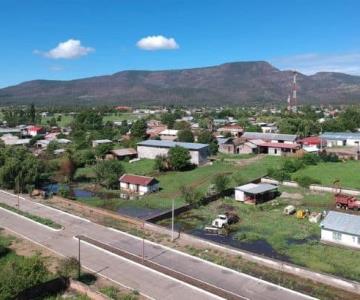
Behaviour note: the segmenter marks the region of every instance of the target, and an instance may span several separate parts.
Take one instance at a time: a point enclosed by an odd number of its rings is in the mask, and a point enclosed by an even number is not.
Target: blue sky
[[[33,79],[68,79],[107,74],[129,69],[149,69],[153,70],[198,67],[218,64],[234,61],[267,60],[282,69],[295,69],[308,74],[322,70],[327,71],[341,71],[354,74],[360,74],[360,1],[356,0],[270,0],[189,0],[185,1],[167,0],[27,0],[0,0],[0,87],[6,86]]]

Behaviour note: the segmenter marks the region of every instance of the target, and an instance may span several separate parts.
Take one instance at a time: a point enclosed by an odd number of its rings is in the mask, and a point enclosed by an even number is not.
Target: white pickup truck
[[[212,226],[218,228],[222,228],[227,225],[228,225],[229,221],[228,217],[226,215],[222,214],[220,215],[218,215],[217,218],[212,221]]]

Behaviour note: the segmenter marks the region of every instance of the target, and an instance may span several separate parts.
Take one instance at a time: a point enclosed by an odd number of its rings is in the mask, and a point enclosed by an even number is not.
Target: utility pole
[[[80,236],[78,236],[78,279],[80,279],[81,273],[81,253],[80,255],[81,251],[81,243]]]
[[[143,232],[142,237],[143,235],[142,242],[142,262],[144,265],[144,260],[145,260],[144,256],[145,248],[145,239],[144,237],[145,233],[144,229],[145,225],[145,221],[143,221],[143,226],[142,224],[143,228]]]
[[[174,205],[175,207],[174,202],[174,197],[172,200],[172,233],[171,238],[172,236],[172,243],[174,240],[174,208],[175,210]]]

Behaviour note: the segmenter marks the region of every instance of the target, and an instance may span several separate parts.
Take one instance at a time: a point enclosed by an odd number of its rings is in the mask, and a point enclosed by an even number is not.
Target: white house
[[[188,149],[191,157],[190,162],[196,165],[201,165],[207,162],[207,158],[209,154],[209,149],[208,144],[194,143],[189,143],[169,141],[157,140],[146,140],[138,143],[137,146],[138,158],[142,158],[153,159],[160,155],[167,155],[170,149],[174,147],[179,146]]]
[[[339,212],[334,211],[330,211],[323,220],[320,225],[321,229],[321,241],[331,243],[339,244],[339,245],[351,247],[360,249],[360,216]]]
[[[137,175],[125,174],[119,178],[120,186],[120,190],[127,192],[134,193],[138,193],[136,194],[143,195],[149,193],[158,191],[159,189],[159,184],[158,180],[153,177],[141,176]]]

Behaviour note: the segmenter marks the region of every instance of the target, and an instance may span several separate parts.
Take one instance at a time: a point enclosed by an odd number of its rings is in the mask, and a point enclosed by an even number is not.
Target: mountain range
[[[51,80],[35,80],[0,89],[0,105],[20,104],[53,105],[59,104],[64,105],[167,105],[172,104],[193,105],[228,105],[285,104],[290,91],[293,73],[292,71],[282,71],[264,61],[255,61],[251,62],[239,62],[227,63],[216,66],[188,69],[156,71],[144,71],[140,70],[122,71],[111,75],[92,77],[67,81]],[[320,72],[309,76],[299,73],[297,77],[298,87],[298,103],[331,104],[345,104],[358,102],[360,98],[360,76],[356,76],[332,72]]]

